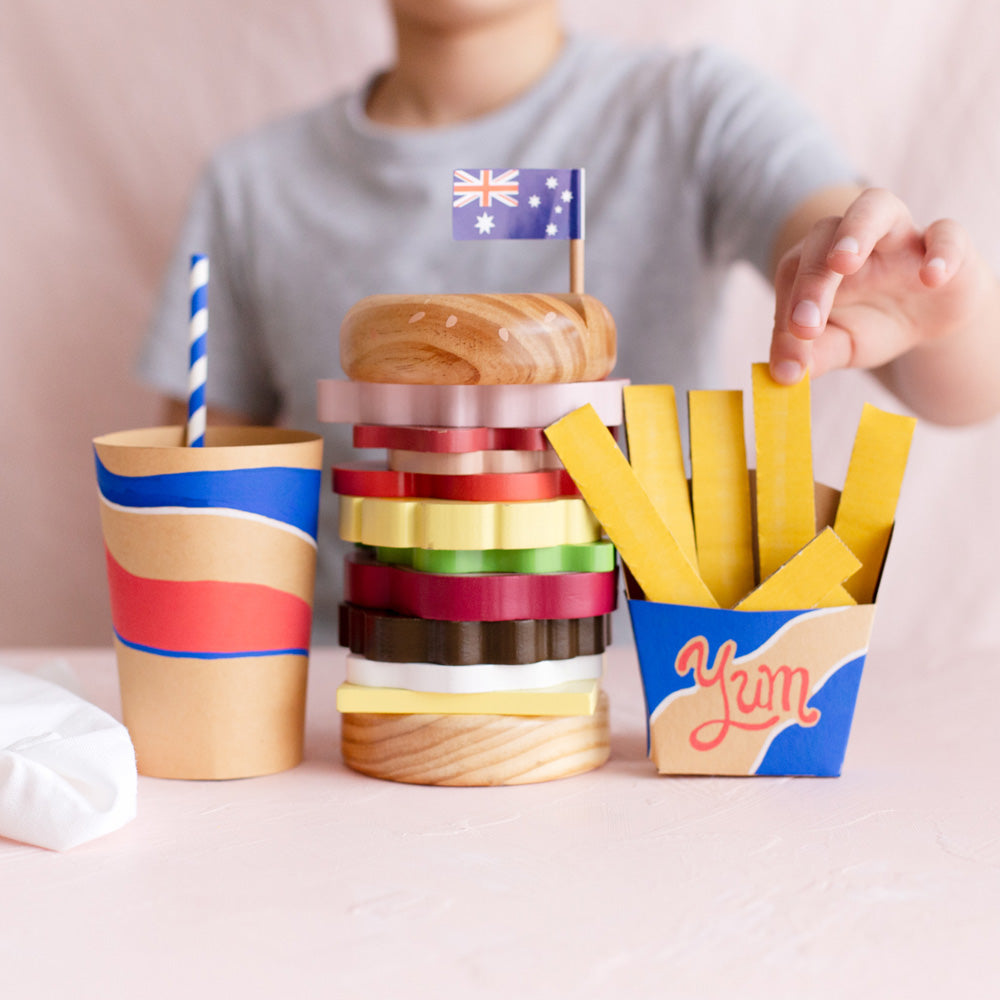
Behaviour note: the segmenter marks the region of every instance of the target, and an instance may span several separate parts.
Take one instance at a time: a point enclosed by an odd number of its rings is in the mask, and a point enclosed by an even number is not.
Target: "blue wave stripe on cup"
[[[124,639],[115,629],[114,636],[124,645],[134,650],[168,658],[209,660],[224,659],[257,658],[286,655],[297,656],[309,656],[309,648],[302,647],[277,649],[215,652],[193,651],[179,651],[160,648]]]
[[[99,489],[105,499],[119,506],[137,508],[174,507],[232,509],[269,518],[294,527],[316,539],[321,478],[321,470],[284,467],[188,472],[136,477],[119,475],[108,470],[94,452]]]

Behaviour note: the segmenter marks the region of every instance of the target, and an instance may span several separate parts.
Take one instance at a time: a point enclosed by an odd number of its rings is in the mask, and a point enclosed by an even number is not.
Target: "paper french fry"
[[[752,592],[734,606],[734,610],[747,611],[761,611],[806,609],[814,607],[839,584],[860,568],[860,562],[832,529],[827,528],[817,536]]]
[[[689,486],[685,468],[674,389],[668,385],[631,385],[624,388],[624,406],[630,466],[689,561],[696,566],[697,558]]]
[[[833,528],[860,560],[863,567],[845,586],[859,603],[872,603],[891,532],[915,424],[915,418],[886,412],[866,403],[863,410]]]
[[[547,436],[593,512],[649,600],[717,608],[718,603],[684,554],[678,542],[664,523],[596,411],[589,404],[575,410],[546,428]]]
[[[698,390],[689,393],[689,406],[692,482],[692,504],[700,575],[721,606],[730,607],[753,588],[755,583],[750,495],[743,424],[742,393],[737,391]]]
[[[834,588],[814,605],[818,608],[827,608],[851,606],[856,606],[858,603],[854,597],[849,593],[843,584],[839,584]]]
[[[811,440],[810,382],[807,376],[791,387],[774,382],[766,362],[752,365],[753,404],[756,451],[756,513],[760,580],[764,580],[811,540],[815,533],[816,512]]]

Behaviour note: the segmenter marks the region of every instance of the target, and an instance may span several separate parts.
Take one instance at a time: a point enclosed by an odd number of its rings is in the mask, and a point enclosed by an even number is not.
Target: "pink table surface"
[[[610,654],[606,686],[612,698],[612,760],[598,772],[549,784],[493,789],[423,788],[379,782],[350,772],[340,761],[334,691],[343,674],[343,651],[322,649],[314,656],[307,720],[307,761],[292,772],[265,778],[213,783],[139,778],[139,818],[116,833],[62,855],[0,839],[0,995],[7,997],[139,998],[268,997],[800,997],[931,997],[994,989],[1000,980],[1000,829],[996,706],[1000,701],[1000,650],[938,658],[874,649],[869,658],[844,773],[840,779],[658,778],[646,759],[643,707],[633,650],[619,645]],[[106,650],[0,651],[0,662],[29,668],[56,654],[70,660],[90,698],[117,716],[119,707],[112,653]]]

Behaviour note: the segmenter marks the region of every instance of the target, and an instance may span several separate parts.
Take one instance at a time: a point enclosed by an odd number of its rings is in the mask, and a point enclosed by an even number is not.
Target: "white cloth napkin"
[[[0,836],[56,850],[65,850],[115,830],[135,817],[137,789],[135,754],[126,728],[111,716],[58,684],[0,665]]]

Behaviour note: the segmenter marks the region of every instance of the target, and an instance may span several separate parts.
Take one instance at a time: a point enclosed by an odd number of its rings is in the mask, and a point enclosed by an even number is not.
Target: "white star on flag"
[[[573,197],[573,192],[567,189],[561,193],[561,198],[564,202],[568,202],[572,201]]]
[[[484,212],[482,215],[477,216],[476,229],[483,234],[489,234],[494,227],[495,223],[493,218],[494,217]]]
[[[550,189],[555,189],[558,185],[558,179],[554,176],[549,176],[546,180],[546,186]]]
[[[538,195],[533,195],[529,197],[528,202],[530,207],[535,208],[539,207],[541,200]]]
[[[555,236],[558,231],[558,227],[553,223],[549,223],[546,228],[546,232],[547,236]]]

